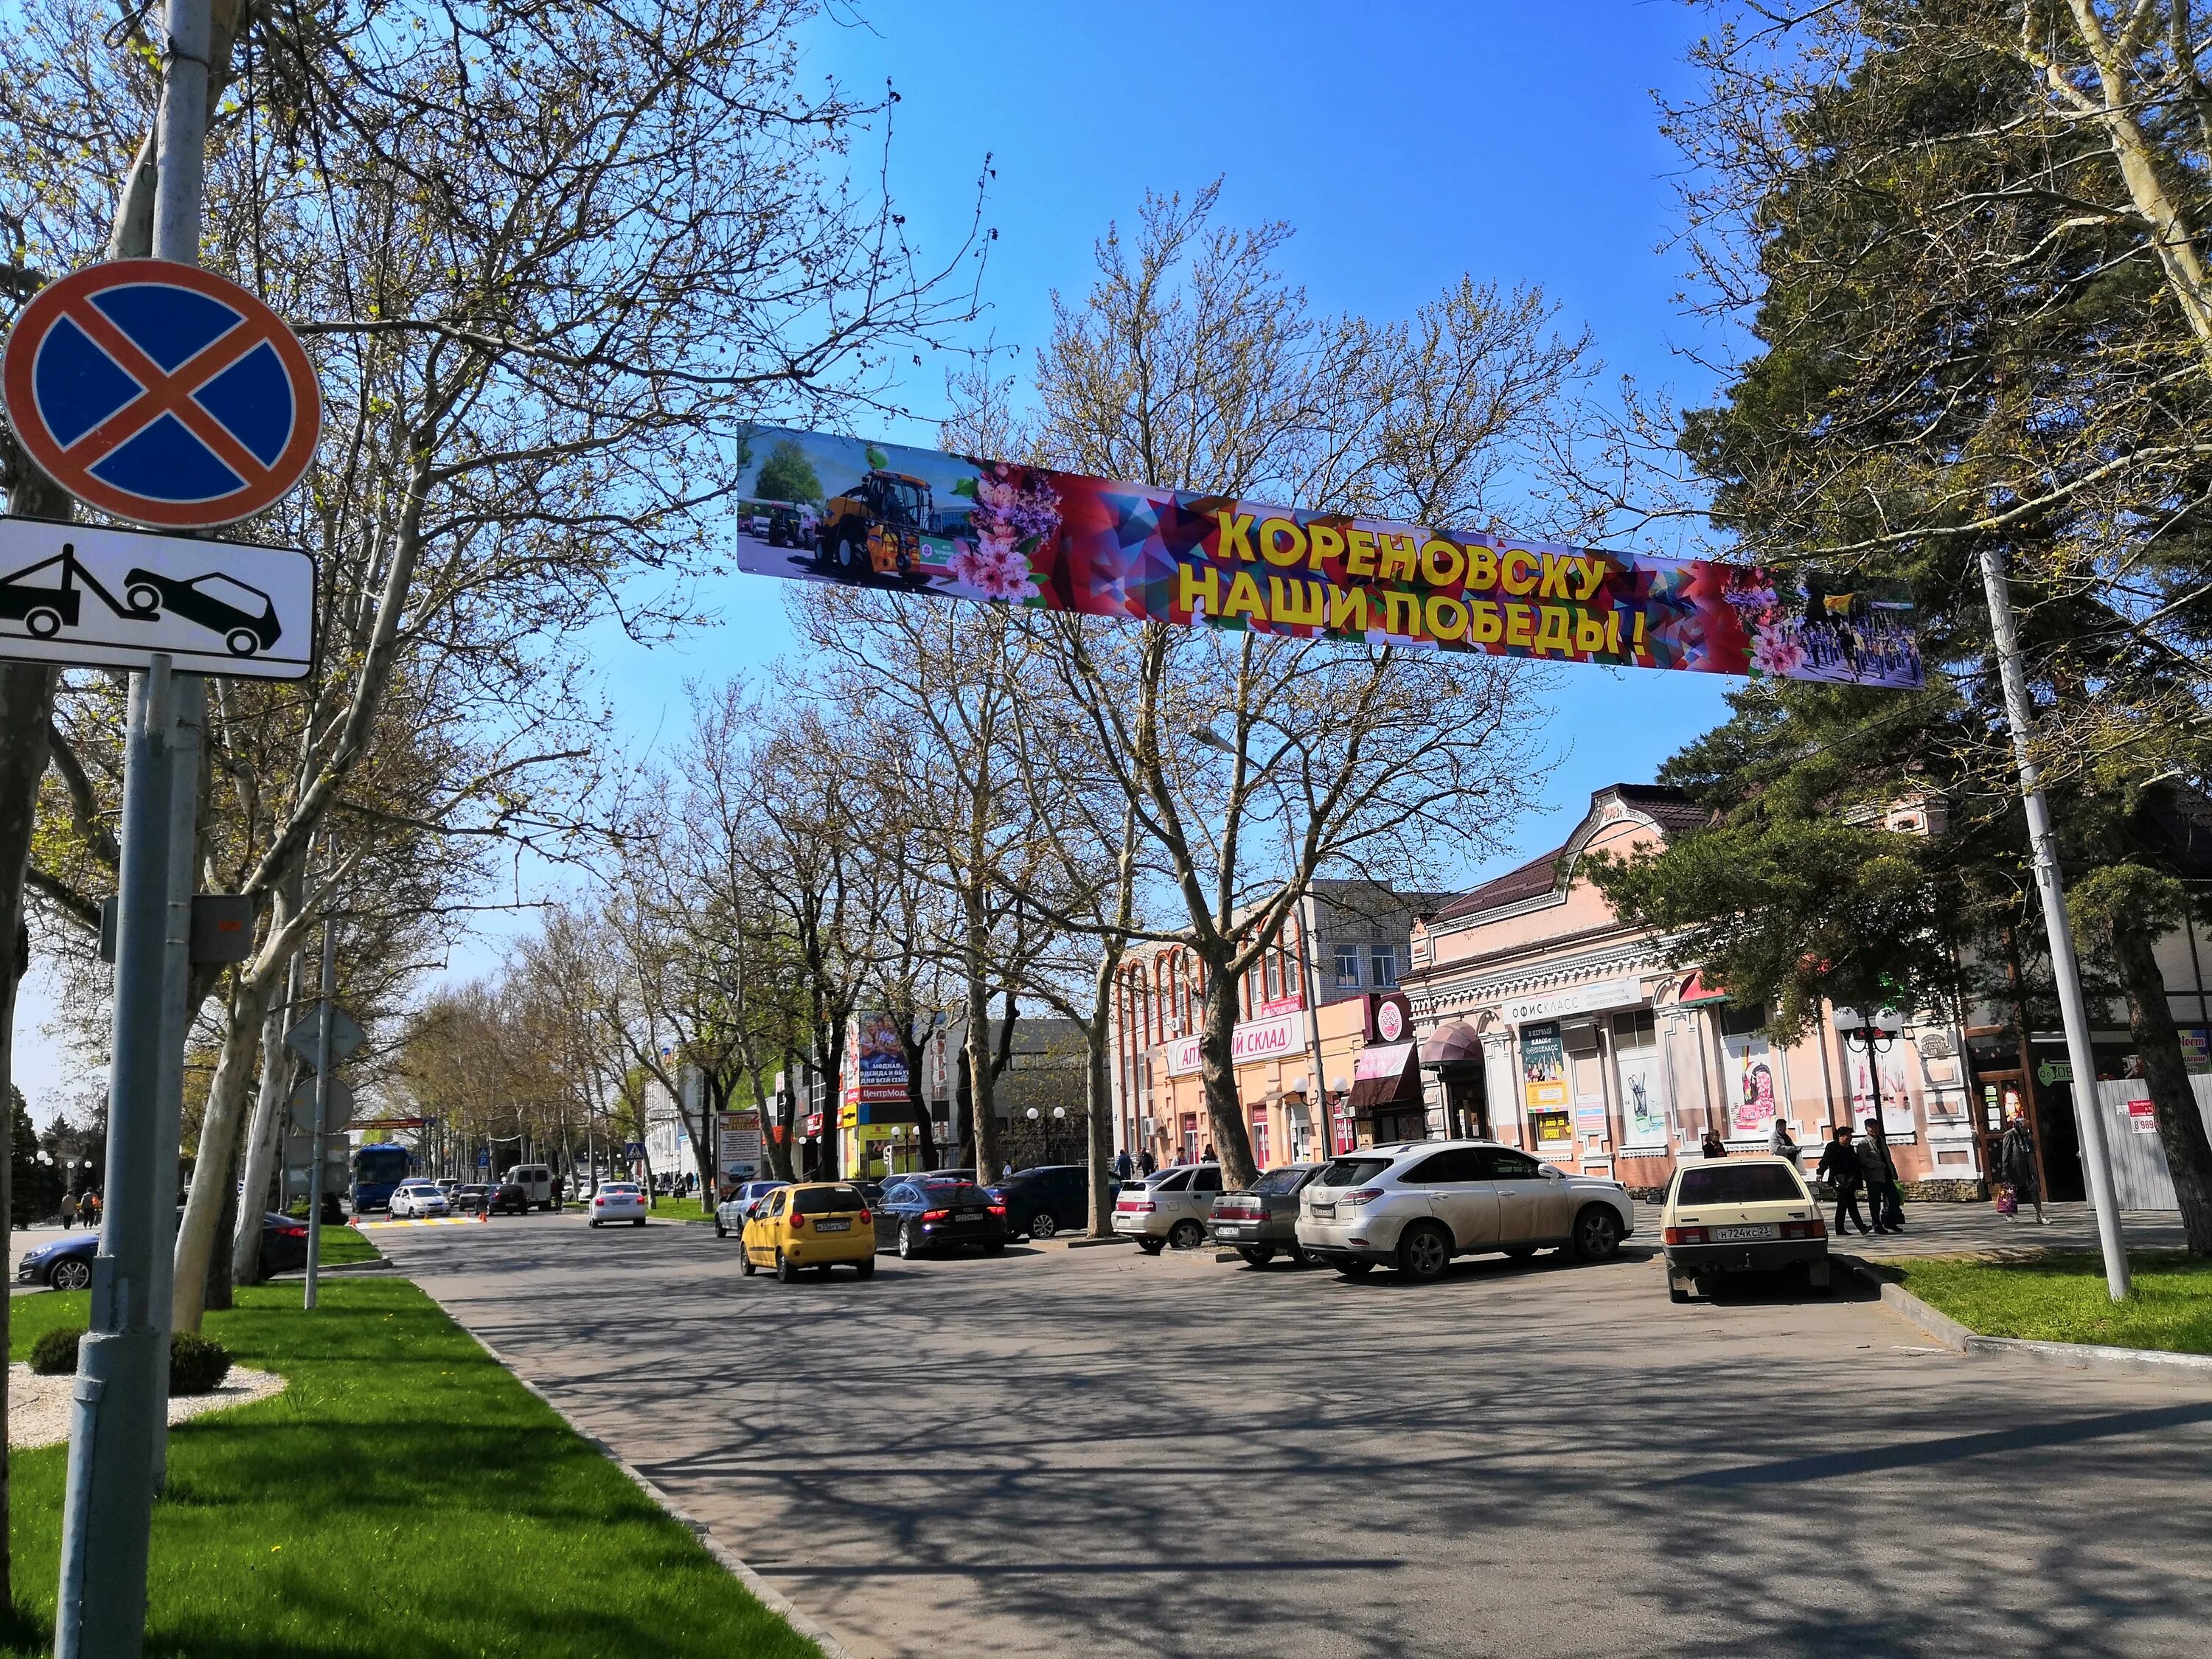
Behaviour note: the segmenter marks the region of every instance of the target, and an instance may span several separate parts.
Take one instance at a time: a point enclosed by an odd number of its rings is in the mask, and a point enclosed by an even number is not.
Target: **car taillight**
[[[992,1214],[1002,1217],[1006,1213],[1006,1206],[1002,1203],[994,1203],[988,1206],[989,1210]]]
[[[870,1224],[872,1219],[872,1213],[866,1208],[858,1212],[857,1219],[860,1224]]]
[[[950,1217],[951,1212],[947,1209],[935,1209],[924,1212],[921,1218],[925,1223],[945,1220]]]
[[[1809,1220],[1787,1221],[1781,1224],[1779,1236],[1786,1239],[1815,1239],[1826,1237],[1826,1226],[1822,1219],[1816,1218]]]
[[[604,1206],[607,1201],[605,1196],[595,1196],[592,1201],[595,1206]]]
[[[1150,1213],[1156,1210],[1156,1204],[1150,1200],[1121,1200],[1116,1202],[1116,1212],[1136,1213]]]
[[[1686,1227],[1668,1227],[1662,1231],[1662,1243],[1668,1245],[1702,1244],[1707,1242],[1707,1230],[1700,1226]]]
[[[1384,1188],[1364,1188],[1345,1193],[1338,1199],[1340,1203],[1357,1206],[1370,1202],[1384,1195]]]
[[[804,1215],[793,1212],[789,1218],[789,1224],[793,1228],[803,1230],[805,1224],[805,1218]]]
[[[308,1235],[308,1231],[304,1225],[290,1224],[274,1229],[280,1236],[289,1238],[306,1238]]]

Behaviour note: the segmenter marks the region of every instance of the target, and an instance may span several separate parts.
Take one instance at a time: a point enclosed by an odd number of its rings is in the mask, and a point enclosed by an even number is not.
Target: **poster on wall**
[[[889,1014],[871,1013],[857,1016],[854,1040],[859,1102],[874,1103],[906,1103],[910,1099],[907,1061],[899,1021]]]
[[[1620,1049],[1616,1050],[1623,1124],[1622,1146],[1626,1149],[1665,1148],[1668,1137],[1660,1076],[1659,1054],[1656,1045],[1638,1050]]]
[[[1846,1064],[1849,1069],[1854,1121],[1862,1125],[1875,1116],[1878,1108],[1885,1134],[1893,1137],[1914,1133],[1916,1126],[1907,1077],[1905,1048],[1902,1042],[1893,1042],[1875,1054],[1874,1069],[1870,1071],[1866,1048],[1857,1043],[1846,1044]]]
[[[1729,1139],[1766,1138],[1782,1103],[1778,1059],[1765,1039],[1752,1034],[1724,1037],[1730,1089],[1729,1109]]]
[[[1530,1114],[1567,1108],[1570,1103],[1565,1060],[1559,1024],[1553,1023],[1522,1028],[1520,1042],[1524,1103]]]
[[[1845,585],[1753,566],[1592,550],[1154,487],[820,433],[766,427],[750,432],[733,550],[735,566],[748,574],[1189,625],[1600,665],[1915,688],[1923,675],[1905,591],[1860,577]]]

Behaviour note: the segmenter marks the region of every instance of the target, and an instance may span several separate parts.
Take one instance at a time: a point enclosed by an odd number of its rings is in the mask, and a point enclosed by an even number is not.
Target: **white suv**
[[[1411,1279],[1439,1278],[1455,1255],[1496,1251],[1522,1257],[1550,1246],[1583,1261],[1607,1260],[1634,1228],[1634,1203],[1618,1182],[1570,1174],[1496,1142],[1446,1140],[1381,1146],[1338,1156],[1302,1191],[1296,1234],[1306,1253],[1352,1277],[1387,1263]]]

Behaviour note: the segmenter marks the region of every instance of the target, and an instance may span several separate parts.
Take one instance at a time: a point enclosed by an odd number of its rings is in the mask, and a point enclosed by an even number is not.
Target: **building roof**
[[[1593,792],[1590,810],[1566,842],[1509,872],[1456,896],[1433,913],[1432,921],[1442,921],[1498,908],[1553,892],[1558,887],[1560,861],[1577,845],[1595,816],[1601,801],[1616,798],[1624,806],[1652,820],[1665,835],[1708,824],[1711,815],[1682,789],[1667,786],[1617,783]]]

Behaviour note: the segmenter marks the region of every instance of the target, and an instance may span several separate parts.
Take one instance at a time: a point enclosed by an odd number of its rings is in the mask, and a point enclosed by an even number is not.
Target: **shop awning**
[[[1723,1001],[1729,1000],[1729,992],[1710,985],[1703,978],[1701,973],[1692,973],[1682,984],[1678,1000],[1684,1005]]]
[[[1424,1066],[1436,1066],[1481,1060],[1481,1038],[1471,1025],[1462,1020],[1443,1027],[1420,1045],[1419,1061]]]
[[[1364,1048],[1356,1056],[1349,1109],[1354,1115],[1370,1115],[1378,1108],[1398,1103],[1419,1104],[1422,1100],[1415,1058],[1416,1044],[1407,1042]]]

